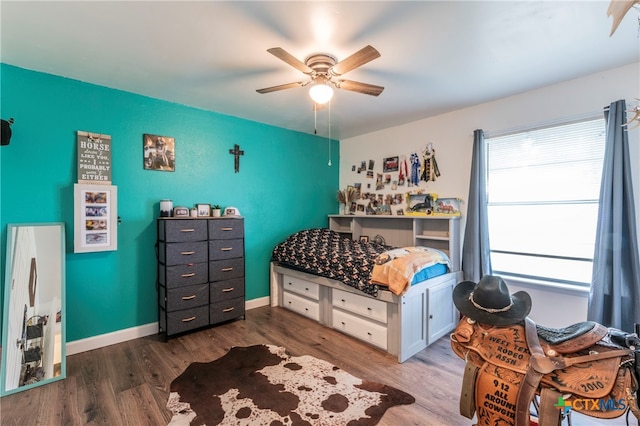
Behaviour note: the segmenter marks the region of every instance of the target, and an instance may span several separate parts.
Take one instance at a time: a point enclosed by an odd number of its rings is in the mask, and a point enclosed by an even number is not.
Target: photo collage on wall
[[[413,153],[409,155],[387,157],[378,162],[372,159],[361,161],[351,167],[354,181],[352,185],[359,193],[358,199],[350,203],[349,210],[350,214],[383,215],[425,214],[432,215],[460,215],[458,198],[446,198],[438,199],[437,194],[427,193],[426,182],[435,181],[440,174],[435,158],[435,150],[432,144],[428,144],[422,153]]]
[[[74,216],[74,253],[117,250],[117,187],[112,185],[74,184],[75,209]]]
[[[88,246],[93,245],[109,245],[109,220],[110,212],[108,200],[109,192],[105,191],[84,191],[84,209],[83,221],[84,225],[83,238],[84,244]]]

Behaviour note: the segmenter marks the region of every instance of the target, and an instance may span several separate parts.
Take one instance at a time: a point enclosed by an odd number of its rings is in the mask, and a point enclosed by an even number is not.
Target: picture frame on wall
[[[108,251],[117,250],[117,187],[112,185],[74,184],[74,253]]]
[[[175,169],[175,139],[172,137],[149,134],[143,134],[143,165],[145,170],[169,171],[174,173]]]
[[[399,156],[396,156],[392,157],[384,158],[383,163],[383,172],[387,172],[398,171],[399,169]]]
[[[196,205],[197,211],[197,216],[200,217],[210,217],[211,213],[211,205],[209,204],[198,204]]]

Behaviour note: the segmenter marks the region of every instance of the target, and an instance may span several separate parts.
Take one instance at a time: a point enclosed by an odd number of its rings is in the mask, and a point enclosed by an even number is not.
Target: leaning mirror
[[[66,376],[65,347],[65,317],[64,313],[65,295],[65,232],[63,223],[46,223],[42,224],[11,224],[7,226],[6,272],[4,286],[4,295],[1,366],[2,380],[0,391],[3,396],[61,379]]]

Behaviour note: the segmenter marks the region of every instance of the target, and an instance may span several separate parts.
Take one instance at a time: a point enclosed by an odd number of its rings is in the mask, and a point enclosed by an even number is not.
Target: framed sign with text
[[[77,165],[78,183],[106,184],[107,185],[111,184],[112,169],[111,168],[111,136],[83,131],[77,131]]]

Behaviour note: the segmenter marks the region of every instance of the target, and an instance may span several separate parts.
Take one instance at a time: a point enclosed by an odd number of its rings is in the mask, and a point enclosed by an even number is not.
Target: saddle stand
[[[629,334],[589,321],[576,324],[563,329],[555,329],[538,326],[528,317],[520,324],[500,327],[481,324],[464,317],[451,335],[452,350],[466,362],[460,401],[460,413],[471,420],[477,413],[478,424],[508,424],[518,426],[528,426],[530,422],[530,406],[538,397],[538,422],[540,426],[558,426],[567,413],[573,410],[589,416],[606,419],[618,417],[630,410],[640,419],[638,404],[638,359],[640,355],[640,340],[636,334]]]

